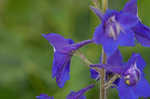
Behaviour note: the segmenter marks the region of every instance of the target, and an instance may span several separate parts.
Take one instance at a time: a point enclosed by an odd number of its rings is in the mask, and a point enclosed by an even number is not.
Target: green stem
[[[97,8],[99,8],[99,5],[98,0],[93,0],[94,6]]]
[[[86,66],[95,70],[98,72],[102,72],[100,71],[102,70],[96,67],[90,67],[91,64],[94,64],[89,60],[88,60],[84,54],[79,50],[76,52],[76,55],[80,57],[83,61],[86,65],[87,64]]]
[[[104,69],[102,69],[102,72],[100,74],[101,79],[100,80],[100,99],[107,99],[107,94],[105,86],[105,81],[106,73]],[[102,0],[102,8],[104,13],[105,13],[108,7],[108,0]],[[104,49],[102,49],[102,64],[106,64],[107,60],[107,57],[104,51]]]
[[[108,7],[108,0],[102,0],[102,6],[103,12],[107,12],[106,11]]]
[[[105,82],[105,87],[106,89],[112,86],[114,81],[120,77],[120,75],[116,74],[106,83]]]
[[[101,79],[100,80],[100,99],[107,99],[105,85],[105,76],[106,74],[104,69],[102,69],[100,75]],[[107,60],[106,54],[105,53],[103,49],[102,50],[102,64],[106,64]]]

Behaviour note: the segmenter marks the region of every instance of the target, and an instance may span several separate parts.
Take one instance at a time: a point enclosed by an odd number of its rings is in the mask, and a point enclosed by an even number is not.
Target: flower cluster
[[[121,11],[112,10],[108,9],[105,13],[102,13],[99,9],[92,6],[90,6],[91,10],[96,14],[101,21],[101,24],[96,27],[94,34],[92,39],[86,40],[76,43],[71,39],[66,39],[62,36],[58,34],[54,33],[45,34],[41,35],[53,46],[54,52],[54,56],[52,70],[52,78],[56,78],[57,85],[61,88],[63,88],[66,82],[66,81],[70,79],[70,67],[71,59],[76,52],[82,47],[91,43],[94,43],[102,46],[107,57],[105,63],[104,63],[100,60],[100,64],[93,64],[89,62],[87,62],[88,60],[84,57],[80,56],[83,60],[85,63],[86,61],[90,68],[91,78],[96,79],[96,81],[100,80],[102,75],[101,70],[105,70],[106,72],[104,89],[111,88],[116,88],[118,91],[120,98],[121,99],[137,99],[141,97],[150,97],[150,85],[146,79],[145,80],[144,69],[146,65],[146,64],[144,60],[141,56],[140,54],[134,53],[132,55],[128,62],[123,62],[123,59],[118,47],[121,46],[135,46],[137,42],[138,43],[145,47],[150,47],[150,29],[141,22],[138,16],[137,4],[137,0],[129,0]],[[85,92],[94,87],[93,83],[91,85],[76,92],[72,91],[70,93],[66,98],[67,99],[87,99],[84,95]],[[38,99],[55,99],[45,94],[40,94],[42,95],[35,97]],[[102,55],[101,58],[103,58]]]

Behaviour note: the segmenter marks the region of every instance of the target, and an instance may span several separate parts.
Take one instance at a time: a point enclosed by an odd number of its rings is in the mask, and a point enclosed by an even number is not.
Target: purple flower
[[[90,85],[87,87],[82,89],[77,92],[71,91],[67,97],[65,98],[68,99],[86,99],[86,96],[84,96],[84,93],[88,91],[89,90],[94,87],[93,83],[92,85]]]
[[[136,23],[136,27],[135,25],[132,29],[134,31],[136,39],[142,46],[146,47],[150,47],[150,28],[146,26],[143,24],[142,23],[139,18],[137,25]],[[126,12],[130,13],[134,15],[138,15],[137,11],[138,13],[137,8],[137,0],[130,0],[126,5],[124,9],[122,10],[125,12]]]
[[[137,11],[137,0],[130,0],[125,6],[123,10],[119,12],[114,10],[107,10],[105,14],[101,13],[99,9],[92,7],[91,8],[96,15],[101,19],[101,23],[95,30],[94,36],[93,39],[94,40],[96,44],[102,44],[104,50],[108,56],[112,55],[115,51],[116,49],[117,51],[118,46],[134,46],[135,44],[135,36],[138,41],[139,42],[144,46],[150,46],[150,29],[141,23],[139,19],[138,20]]]
[[[142,58],[139,54],[133,54],[131,58],[128,61],[128,62],[123,65],[111,65],[107,64],[97,65],[93,65],[91,66],[96,66],[100,68],[104,68],[108,71],[116,73],[120,75],[121,77],[117,87],[117,89],[119,93],[120,98],[123,99],[136,99],[140,97],[150,97],[150,86],[148,82],[145,78],[144,76],[144,72],[143,71],[146,64]]]
[[[54,97],[51,97],[45,94],[40,94],[40,96],[36,96],[36,99],[54,99]]]
[[[134,33],[135,31],[135,36],[137,40],[142,46],[146,47],[150,47],[150,28],[146,26],[139,21],[137,25],[134,27],[133,28]]]
[[[73,53],[81,47],[85,45],[94,42],[91,40],[86,40],[78,43],[74,43],[74,41],[70,39],[66,39],[60,35],[58,34],[52,33],[48,33],[50,34],[43,34],[43,37],[48,40],[51,45],[53,46],[54,50],[54,57],[53,62],[52,73],[52,77],[55,78],[56,76],[56,81],[59,87],[62,88],[64,85],[66,81],[70,79],[70,66],[71,58],[73,55]]]

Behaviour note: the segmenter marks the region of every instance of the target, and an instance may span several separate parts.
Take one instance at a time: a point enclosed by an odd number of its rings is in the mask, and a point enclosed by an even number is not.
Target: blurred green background
[[[71,38],[77,42],[88,39],[88,38],[92,38],[95,27],[100,23],[97,17],[89,10],[90,0],[0,0],[0,99],[35,99],[35,96],[40,95],[40,93],[45,93],[58,99],[65,99],[65,96],[72,90],[76,91],[92,83],[96,83],[96,87],[86,93],[87,99],[98,99],[99,89],[98,91],[99,84],[90,78],[90,74],[88,68],[86,68],[85,64],[81,61],[79,57],[75,56],[72,58],[71,69],[71,79],[65,84],[64,88],[60,89],[56,84],[55,79],[52,79],[51,75],[51,71],[53,56],[53,50],[48,41],[44,39],[41,35],[43,33],[50,33],[52,32],[61,34],[67,38]],[[133,52],[141,53],[147,63],[147,67],[145,69],[146,77],[150,83],[150,60],[150,48],[145,48],[138,45],[133,48],[127,47],[129,48],[124,47],[120,48],[126,62]],[[139,15],[144,24],[150,26],[150,12],[149,14],[150,5],[149,7],[150,1],[148,0],[139,0],[138,3],[139,11]],[[88,58],[94,63],[98,63],[101,51],[101,47],[94,44],[91,44],[81,49]],[[109,7],[118,10],[122,9],[124,5],[127,0],[109,0]],[[117,92],[115,89],[109,90],[108,99],[118,99]]]

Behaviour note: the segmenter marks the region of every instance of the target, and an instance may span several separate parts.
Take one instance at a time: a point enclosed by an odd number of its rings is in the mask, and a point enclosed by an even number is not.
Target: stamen
[[[119,23],[116,23],[116,30],[118,36],[122,30],[121,27]]]
[[[125,83],[128,85],[130,85],[130,80],[126,80]]]
[[[130,79],[130,75],[128,75],[123,78],[125,79]]]
[[[124,79],[126,84],[130,86],[132,86],[136,85],[140,78],[140,71],[137,67],[136,63],[132,65],[124,74]]]
[[[112,26],[110,26],[109,29],[109,36],[113,38],[115,41],[117,38],[116,34]]]
[[[54,52],[56,52],[56,48],[54,46],[53,48]]]
[[[116,21],[115,16],[112,16],[108,19],[107,24],[107,28],[105,29],[108,29],[108,36],[114,39],[115,40],[117,40],[117,38],[119,35],[122,30],[123,32],[121,25]]]
[[[116,22],[115,16],[113,16],[109,19],[113,22]]]

